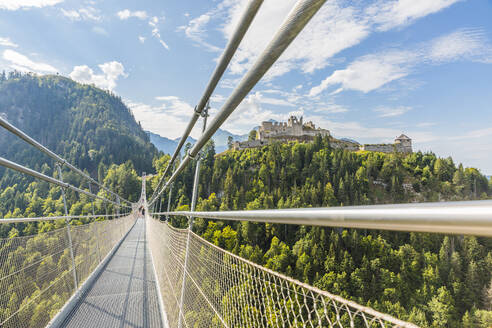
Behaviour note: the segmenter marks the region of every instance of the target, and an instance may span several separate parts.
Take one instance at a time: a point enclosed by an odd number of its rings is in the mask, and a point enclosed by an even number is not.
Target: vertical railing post
[[[169,190],[168,201],[167,208],[167,212],[170,212],[170,208],[171,202],[172,192],[174,183],[175,182],[171,183]],[[166,221],[170,222],[169,221],[169,214],[166,214]]]
[[[92,208],[92,215],[95,215],[94,200],[93,198],[91,202]],[[91,183],[89,180],[88,184],[89,188],[89,191],[92,195],[92,190]]]
[[[99,223],[98,225],[96,221],[95,227],[96,227],[96,243],[98,258],[100,264],[101,261],[101,254],[99,240],[99,232],[98,234],[99,227]],[[92,206],[92,212],[93,216],[95,215],[94,200],[93,198],[91,202]],[[90,180],[88,183],[89,187],[89,191],[92,195],[92,190],[91,183]],[[95,217],[94,220],[96,219]]]
[[[184,296],[186,288],[186,275],[188,264],[190,241],[194,218],[191,215],[188,219],[189,223],[187,235],[186,248],[185,258],[183,270],[183,277],[180,304],[178,322],[178,328],[182,328],[182,318],[184,315],[183,307],[184,305]],[[194,178],[193,190],[191,206],[191,212],[195,211],[197,201],[199,181],[200,168],[201,158],[201,153],[199,153],[196,162],[196,166]],[[205,131],[206,127],[209,105],[208,101],[206,106],[202,112],[203,120],[203,126],[202,133]]]
[[[69,247],[72,264],[73,273],[74,285],[74,290],[77,290],[78,286],[78,282],[77,277],[75,260],[74,256],[72,239],[70,226],[70,222],[68,218],[66,218],[67,235],[68,237]],[[65,188],[62,187],[61,189],[64,208],[65,216],[68,216],[68,211],[65,192]],[[62,171],[61,170],[61,166],[58,164],[56,164],[60,180],[63,181]]]

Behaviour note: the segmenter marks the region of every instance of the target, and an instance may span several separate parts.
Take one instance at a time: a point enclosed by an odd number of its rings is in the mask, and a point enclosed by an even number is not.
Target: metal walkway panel
[[[134,226],[92,286],[75,307],[64,322],[63,327],[85,328],[94,327],[116,327],[120,328],[127,327],[137,328],[142,327],[163,327],[157,289],[152,262],[146,238],[146,230],[145,219],[139,218]]]

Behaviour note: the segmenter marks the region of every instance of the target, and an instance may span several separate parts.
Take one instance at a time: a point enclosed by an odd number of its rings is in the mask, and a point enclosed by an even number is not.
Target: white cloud
[[[329,1],[324,4],[319,11],[266,75],[264,79],[271,79],[296,69],[306,73],[310,73],[328,66],[332,60],[333,56],[348,48],[358,44],[372,33],[406,25],[417,19],[444,9],[450,6],[459,0],[405,0],[383,1],[378,0],[365,2],[351,2]],[[254,20],[231,63],[229,71],[233,74],[242,74],[251,67],[255,60],[271,39],[296,2],[296,0],[281,0],[277,1],[265,1]],[[230,39],[249,0],[221,0],[215,8],[189,21],[187,25],[181,27],[187,37],[207,48],[211,45],[205,41],[211,29],[215,28],[225,20],[222,31],[226,39]]]
[[[316,96],[331,85],[342,85],[333,93],[338,93],[344,90],[348,89],[361,91],[365,93],[379,88],[387,83],[405,76],[409,74],[410,68],[415,62],[417,58],[417,54],[407,51],[393,51],[381,54],[367,55],[360,58],[351,63],[347,68],[335,71],[318,85],[312,88],[309,93],[310,96]]]
[[[130,18],[133,17],[143,20],[147,19],[147,15],[146,11],[131,11],[128,9],[124,9],[124,10],[117,12],[117,16],[122,20],[125,20]]]
[[[257,91],[254,95],[255,99],[260,103],[273,105],[280,106],[286,106],[291,107],[295,106],[294,104],[290,102],[283,99],[276,98],[270,97],[266,97],[259,91]]]
[[[57,69],[50,65],[45,63],[37,62],[33,61],[26,56],[15,51],[10,49],[8,49],[3,52],[3,59],[9,62],[11,68],[22,71],[26,72],[47,73],[56,73]]]
[[[411,110],[412,108],[408,106],[400,106],[396,107],[382,107],[374,109],[374,112],[379,113],[379,117],[394,117],[402,115],[407,112]]]
[[[483,31],[474,29],[461,29],[456,31],[438,38],[437,38],[431,43],[428,56],[430,60],[438,62],[446,62],[461,59],[465,59],[477,61],[487,61],[488,59],[492,59],[492,47],[488,41]]]
[[[392,28],[409,24],[418,19],[419,18],[438,12],[462,0],[400,0],[386,1],[380,0],[377,1],[366,9],[366,13],[377,27],[378,30],[382,31],[386,31]]]
[[[341,113],[348,112],[347,108],[341,105],[333,103],[321,103],[319,104],[314,104],[317,108],[313,108],[313,112],[320,113]]]
[[[99,11],[96,8],[89,6],[85,8],[81,8],[77,10],[71,9],[73,10],[66,10],[62,8],[61,11],[63,15],[71,20],[75,21],[86,20],[100,21],[102,18]]]
[[[156,106],[153,106],[139,102],[125,101],[131,110],[136,120],[140,122],[145,130],[148,130],[173,139],[181,136],[183,131],[187,125],[193,113],[193,107],[189,104],[178,97],[172,96],[163,96],[155,98],[162,103]],[[199,136],[201,132],[201,126],[196,125],[191,134],[195,138]],[[169,122],[172,123],[163,125],[162,122]]]
[[[11,41],[10,38],[7,37],[7,38],[0,37],[0,46],[9,47],[14,47],[14,48],[18,47],[18,45]]]
[[[272,119],[280,121],[288,117],[286,114],[280,114],[271,110],[262,107],[260,99],[261,97],[257,94],[252,94],[245,98],[237,108],[226,121],[223,126],[224,129],[236,134],[243,134],[249,132],[254,127],[267,120]]]
[[[140,36],[138,36],[138,40],[142,43],[144,43],[146,39],[146,37]]]
[[[492,46],[481,31],[474,30],[460,29],[407,50],[390,50],[363,56],[355,60],[344,69],[336,70],[317,86],[311,88],[309,95],[316,96],[331,86],[340,86],[332,94],[338,93],[344,90],[356,90],[366,93],[378,89],[392,81],[400,79],[409,75],[417,64],[431,64],[435,65],[465,59],[479,62],[492,63]]]
[[[149,24],[152,28],[152,36],[156,38],[162,46],[168,50],[170,49],[166,42],[162,39],[160,32],[157,26],[159,25],[160,20],[163,20],[163,18],[159,19],[158,17],[154,16],[148,21]]]
[[[281,75],[293,69],[299,69],[305,72],[312,72],[327,66],[331,57],[342,50],[358,43],[369,34],[367,27],[358,17],[356,9],[351,7],[342,7],[336,2],[327,2],[314,17],[297,39],[293,42],[268,73],[269,78]],[[231,63],[231,73],[236,74],[242,74],[252,65],[260,53],[270,41],[281,24],[292,8],[296,1],[291,0],[271,1],[265,2],[247,33]],[[243,1],[228,8],[227,14],[228,18],[223,31],[227,39],[230,38],[248,2]]]
[[[0,9],[13,10],[32,8],[40,8],[49,6],[53,6],[60,3],[64,1],[65,0],[0,0]]]
[[[95,74],[93,70],[89,67],[87,65],[75,66],[72,71],[69,75],[72,79],[81,83],[89,84],[93,84],[100,88],[112,90],[116,87],[116,83],[120,76],[126,77],[123,64],[119,62],[115,61],[111,61],[98,65],[103,74]]]
[[[456,140],[475,139],[479,139],[492,136],[492,128],[488,127],[487,128],[477,129],[468,132],[464,134],[459,135],[455,135],[449,139]]]
[[[206,24],[210,21],[211,16],[207,13],[208,14],[203,14],[198,17],[193,19],[189,21],[188,25],[179,27],[178,30],[183,30],[186,36],[200,45],[204,46],[207,50],[212,51],[218,51],[222,50],[219,47],[212,45],[204,40],[207,35],[205,28]]]

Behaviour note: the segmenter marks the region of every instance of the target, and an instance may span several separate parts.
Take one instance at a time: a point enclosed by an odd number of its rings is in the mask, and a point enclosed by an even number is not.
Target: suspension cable
[[[115,202],[104,197],[97,195],[74,186],[70,184],[48,176],[39,172],[5,159],[2,157],[0,157],[0,166],[3,166],[19,172],[25,174],[29,175],[34,177],[59,186],[63,188],[67,188],[79,193],[81,193],[93,198],[97,198],[104,201],[104,202],[108,202],[116,206],[120,206],[130,208],[130,206],[126,205],[118,204]]]
[[[132,203],[117,194],[98,182],[94,179],[52,151],[35,140],[24,132],[13,125],[4,119],[0,115],[0,126],[1,126],[13,134],[22,139],[29,144],[41,151],[60,164],[65,165],[70,169],[84,178],[113,195],[130,204]]]
[[[158,193],[157,197],[172,183],[188,164],[198,153],[207,142],[253,88],[302,30],[318,10],[319,10],[326,0],[299,0],[289,14],[273,38],[268,45],[257,59],[253,66],[245,75],[206,130],[188,153],[175,171]],[[156,197],[149,203],[151,204],[155,201]]]
[[[96,215],[98,214],[88,215],[80,215],[58,216],[39,217],[27,218],[0,218],[0,224],[16,223],[20,223],[35,222],[43,221],[62,220],[60,219],[69,220],[81,218],[111,218],[109,217],[117,218],[125,216],[130,213],[122,213],[120,214],[107,214],[109,215],[104,214]]]
[[[220,58],[203,94],[195,108],[193,115],[184,132],[160,180],[151,198],[151,202],[153,202],[155,194],[180,152],[182,147],[186,141],[209,99],[216,87],[232,58],[252,22],[264,0],[252,0],[249,4],[240,20],[240,21]]]

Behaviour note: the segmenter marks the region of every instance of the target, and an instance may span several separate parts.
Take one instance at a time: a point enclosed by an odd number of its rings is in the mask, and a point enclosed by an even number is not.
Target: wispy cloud
[[[186,36],[197,43],[199,45],[204,46],[207,50],[215,52],[222,49],[209,43],[205,41],[207,34],[205,28],[206,24],[210,21],[211,17],[209,13],[206,14],[203,14],[198,17],[193,19],[189,21],[188,25],[178,27],[178,30],[183,30]]]
[[[58,69],[46,63],[38,62],[34,61],[30,59],[26,56],[20,53],[10,49],[8,49],[3,52],[3,59],[9,62],[9,66],[13,69],[25,72],[48,73],[56,73]]]
[[[0,37],[0,46],[8,47],[12,47],[14,48],[18,47],[18,45],[11,41],[10,38],[8,38]]]
[[[144,43],[146,39],[146,37],[140,36],[138,36],[138,40],[142,43]]]
[[[430,1],[426,0],[395,0],[391,1],[383,0],[379,0],[367,7],[365,12],[379,31],[385,31],[400,26],[408,25],[418,19],[426,16],[430,14],[436,13],[462,0],[434,0]]]
[[[121,20],[125,20],[133,17],[142,20],[144,20],[148,18],[146,11],[130,11],[129,9],[125,9],[123,10],[116,13],[118,14],[116,14]]]
[[[477,29],[460,29],[451,33],[435,39],[430,43],[428,51],[428,58],[436,63],[453,61],[462,59],[481,62],[492,62],[492,47],[483,30]]]
[[[460,0],[399,0],[387,1],[378,0],[359,3],[353,6],[351,2],[328,1],[320,10],[267,74],[266,79],[271,79],[293,70],[299,70],[305,73],[310,73],[328,66],[335,55],[346,49],[356,45],[373,33],[407,25],[422,17],[438,12],[450,6]],[[252,64],[271,39],[274,34],[294,5],[297,0],[286,0],[282,1],[266,1],[257,15],[254,22],[247,33],[231,63],[230,70],[231,74],[243,74]],[[225,38],[229,40],[248,2],[247,0],[222,0],[211,10],[195,18],[191,19],[187,25],[180,28],[185,31],[186,36],[206,48],[210,46],[205,40],[212,28],[220,24],[212,19],[225,21],[222,31]]]
[[[374,109],[374,112],[379,113],[378,117],[394,117],[402,115],[407,112],[411,110],[412,108],[408,106],[400,106],[396,107],[381,107]]]
[[[259,91],[257,91],[254,95],[255,99],[260,103],[272,105],[293,107],[296,106],[292,103],[284,99],[272,97],[266,97]]]
[[[89,84],[93,84],[100,88],[112,90],[116,87],[116,83],[120,76],[126,77],[127,75],[124,70],[124,67],[122,63],[115,61],[103,63],[98,66],[102,73],[101,74],[97,74],[89,67],[87,65],[75,66],[72,71],[69,75],[72,79],[81,83]]]
[[[162,39],[158,26],[159,22],[163,20],[163,18],[159,19],[157,16],[153,16],[148,22],[149,24],[152,28],[152,36],[156,38],[162,46],[168,50],[169,50],[169,47],[166,42]]]
[[[14,10],[34,8],[40,8],[49,6],[53,6],[60,3],[64,1],[65,0],[4,0],[0,1],[0,9],[10,10]]]
[[[449,139],[456,140],[475,139],[488,137],[492,136],[492,128],[488,127],[486,128],[476,129],[463,134],[455,135]]]
[[[62,14],[69,19],[74,21],[87,20],[99,21],[103,18],[102,17],[98,9],[95,8],[90,6],[86,6],[88,7],[78,9],[78,10],[73,9],[69,10],[61,9]]]
[[[416,54],[406,51],[392,51],[380,54],[367,55],[357,59],[344,69],[335,71],[318,85],[312,88],[309,92],[310,96],[316,96],[329,87],[333,85],[339,85],[341,86],[332,93],[338,93],[344,90],[349,89],[361,91],[366,93],[379,88],[387,83],[405,76],[409,74],[410,69],[416,60]]]
[[[480,30],[461,29],[409,49],[397,50],[390,50],[363,56],[355,60],[344,69],[336,70],[319,84],[311,89],[309,95],[316,96],[331,86],[340,86],[331,93],[338,93],[344,90],[356,90],[366,93],[377,89],[392,81],[400,79],[412,73],[417,64],[425,64],[438,65],[443,63],[466,59],[466,60],[492,63],[492,46]]]

